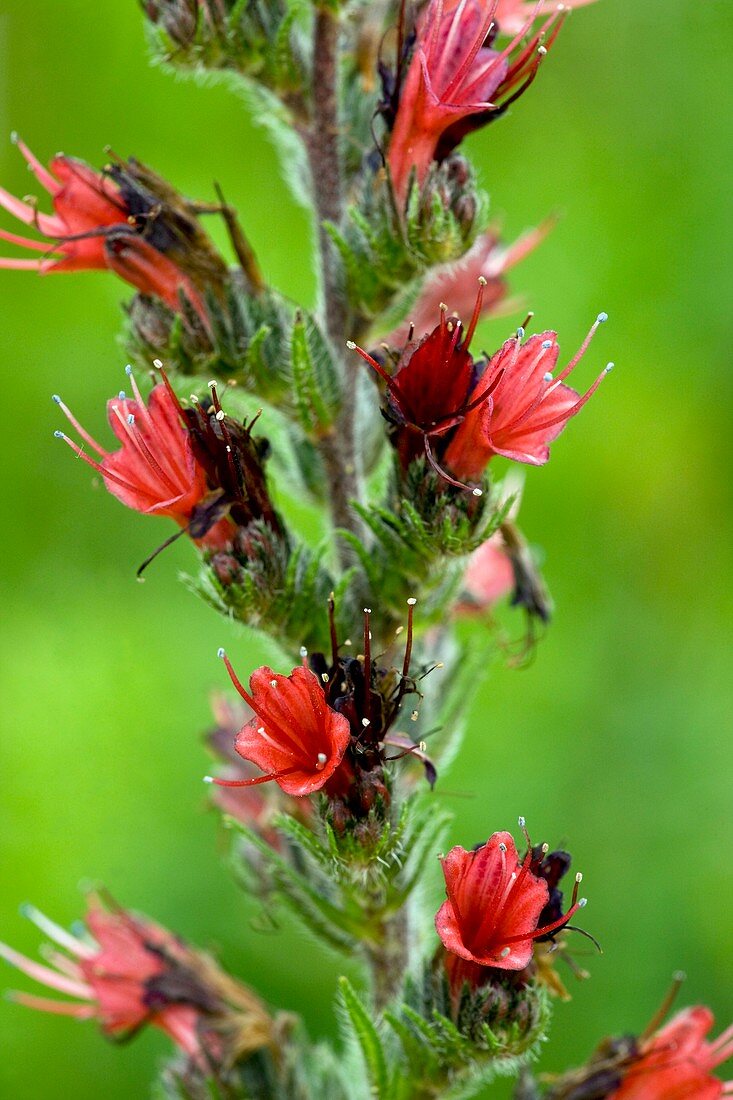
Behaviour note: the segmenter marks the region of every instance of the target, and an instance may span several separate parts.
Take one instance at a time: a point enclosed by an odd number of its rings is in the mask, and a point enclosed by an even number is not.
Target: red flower
[[[229,787],[215,784],[212,789],[213,799],[218,809],[253,829],[275,849],[279,850],[282,845],[281,837],[272,826],[272,819],[279,813],[286,813],[307,826],[311,825],[315,807],[310,800],[290,797],[276,787],[266,790],[262,786]],[[251,779],[258,775],[255,766],[238,755],[234,748],[236,735],[244,724],[252,720],[252,709],[243,702],[233,701],[217,693],[212,697],[212,708],[217,725],[207,736],[208,745],[225,764],[220,777],[229,780]]]
[[[388,400],[383,413],[393,425],[391,438],[405,470],[423,451],[431,466],[449,483],[464,489],[472,489],[454,478],[439,465],[433,446],[454,429],[478,406],[483,404],[501,378],[496,376],[487,383],[477,384],[476,370],[468,348],[481,313],[486,278],[480,277],[479,290],[470,324],[464,336],[462,322],[456,317],[447,317],[447,308],[441,305],[439,325],[420,340],[408,342],[403,349],[393,374],[389,374],[379,362],[351,341],[346,344],[349,348],[358,352],[386,383]],[[482,489],[472,488],[473,495],[482,496]]]
[[[194,952],[164,928],[117,908],[107,909],[96,899],[91,900],[86,919],[89,936],[73,936],[30,906],[25,913],[57,946],[48,955],[51,966],[40,964],[0,943],[0,956],[33,979],[51,989],[75,999],[66,1001],[15,992],[13,999],[35,1009],[83,1019],[97,1019],[109,1038],[126,1038],[148,1023],[166,1032],[184,1053],[203,1063],[212,1052],[205,1029],[226,1013],[228,1002],[254,1011],[257,999],[220,972],[212,962]]]
[[[411,174],[415,171],[418,184],[422,184],[432,161],[443,159],[477,123],[505,108],[528,86],[534,77],[541,55],[538,48],[542,36],[554,26],[558,29],[561,15],[554,12],[535,36],[515,54],[523,34],[531,28],[533,16],[529,17],[520,34],[500,53],[489,47],[497,0],[431,0],[418,21],[416,30],[417,40],[401,92],[388,152],[388,162],[396,194],[400,203],[405,201]]]
[[[442,861],[447,897],[435,918],[436,928],[446,950],[459,958],[481,966],[509,970],[523,970],[531,960],[534,941],[564,927],[578,908],[585,904],[585,899],[577,900],[577,887],[580,880],[577,876],[571,907],[566,914],[546,925],[538,927],[538,920],[551,898],[547,880],[532,872],[533,852],[531,844],[524,859],[520,864],[513,837],[507,832],[494,833],[484,845],[470,852],[459,846],[452,849]]]
[[[0,230],[0,239],[44,254],[38,259],[0,258],[0,268],[36,270],[42,274],[84,270],[112,270],[143,294],[160,298],[174,311],[181,311],[180,291],[184,292],[205,324],[206,315],[202,299],[189,278],[164,252],[169,243],[167,234],[160,234],[162,249],[156,246],[155,217],[160,205],[151,193],[129,185],[131,177],[118,170],[118,175],[129,184],[124,188],[113,181],[114,170],[100,174],[82,161],[63,155],[56,156],[46,170],[23,142],[18,141],[19,148],[39,181],[52,198],[54,215],[39,214],[35,203],[24,202],[0,187],[0,205],[24,223],[35,228],[49,240],[40,241]]]
[[[129,507],[142,513],[168,516],[182,528],[188,529],[210,492],[206,469],[194,453],[191,431],[184,424],[181,407],[167,384],[158,384],[152,390],[146,407],[130,368],[127,369],[135,397],[127,398],[123,393],[108,402],[108,418],[113,431],[122,446],[115,452],[106,452],[76,420],[58,396],[54,397],[84,442],[96,451],[101,461],[92,458],[63,432],[56,432],[87,464],[102,474],[107,490]],[[202,546],[219,547],[230,541],[234,528],[229,518],[222,518],[207,527],[205,522],[198,536],[195,531],[193,536]]]
[[[475,287],[480,277],[486,278],[481,307],[481,317],[510,311],[514,303],[507,301],[506,273],[537,247],[552,226],[549,220],[538,228],[527,231],[510,246],[502,246],[496,229],[490,229],[478,237],[471,249],[459,261],[436,268],[426,279],[419,297],[410,312],[410,320],[402,324],[385,338],[384,342],[391,346],[401,346],[409,340],[411,329],[417,332],[427,331],[433,323],[442,303],[446,303],[450,312],[458,316],[469,316],[475,305]]]
[[[481,380],[487,394],[486,400],[472,406],[455,433],[445,453],[445,463],[458,478],[468,480],[480,477],[491,458],[496,455],[533,465],[544,465],[549,459],[549,444],[560,434],[568,420],[580,411],[614,364],[609,364],[582,397],[564,383],[584,354],[599,324],[608,318],[601,312],[573,360],[555,378],[554,373],[559,353],[556,332],[533,335],[523,344],[524,331],[520,329],[516,337],[507,341],[489,362]]]
[[[725,1083],[712,1075],[712,1071],[733,1055],[733,1025],[712,1042],[705,1041],[715,1021],[708,1007],[699,1006],[684,1009],[654,1035],[642,1049],[641,1057],[626,1071],[621,1086],[607,1095],[607,1100],[717,1100],[724,1096],[733,1096],[733,1080]]]
[[[322,685],[314,673],[304,667],[296,667],[289,676],[278,675],[266,666],[256,669],[250,679],[251,695],[240,683],[224,651],[219,650],[233,683],[256,716],[244,725],[237,735],[234,748],[242,758],[254,764],[266,774],[253,778],[234,780],[207,777],[207,781],[230,787],[246,787],[274,779],[285,793],[294,796],[305,796],[322,789],[336,772],[350,743],[351,731],[348,719],[329,707]]]
[[[528,21],[534,20],[543,10],[547,10],[551,6],[550,1],[546,0],[538,13],[536,0],[498,0],[494,17],[500,33],[507,34],[518,34],[526,27]],[[593,0],[564,0],[563,7],[567,9],[579,8],[595,1]]]

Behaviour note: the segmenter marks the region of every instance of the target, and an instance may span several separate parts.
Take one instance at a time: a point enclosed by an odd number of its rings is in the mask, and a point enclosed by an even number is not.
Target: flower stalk
[[[339,13],[330,6],[318,6],[314,14],[313,31],[312,117],[305,136],[316,222],[321,294],[326,333],[341,364],[344,398],[339,419],[333,430],[321,439],[320,448],[326,472],[328,494],[334,526],[359,535],[362,528],[349,502],[361,499],[359,462],[356,437],[356,382],[354,368],[344,362],[343,346],[351,321],[336,249],[326,227],[329,223],[338,226],[343,219],[344,181],[341,148],[341,125],[339,103],[339,40],[341,32]],[[348,559],[348,552],[338,548],[339,555]]]
[[[133,157],[97,170],[61,155],[45,167],[21,141],[18,146],[53,208],[50,214],[0,188],[0,209],[29,228],[1,228],[3,271],[111,270],[137,292],[126,310],[130,351],[154,378],[149,394],[130,365],[127,386],[106,408],[118,448],[109,449],[55,396],[70,428],[55,432],[116,499],[140,514],[164,517],[174,531],[137,571],[183,535],[200,572],[187,583],[224,617],[246,624],[278,645],[282,660],[245,669],[222,648],[227,696],[216,698],[207,791],[229,837],[234,876],[270,917],[283,904],[313,937],[360,966],[360,989],[341,978],[338,993],[345,1043],[314,1042],[291,1013],[272,1010],[256,992],[178,936],[98,895],[91,901],[83,931],[72,935],[31,907],[25,912],[50,941],[41,964],[0,943],[0,957],[55,996],[21,990],[12,997],[27,1008],[96,1022],[109,1039],[130,1038],[148,1024],[169,1037],[173,1058],[160,1077],[161,1096],[319,1100],[406,1100],[477,1095],[499,1075],[519,1077],[517,1098],[537,1100],[543,1093],[526,1070],[545,1038],[553,999],[570,1000],[569,980],[588,976],[571,954],[576,936],[598,943],[577,921],[585,903],[567,853],[505,829],[473,848],[445,845],[450,816],[441,806],[445,769],[460,748],[465,712],[493,652],[511,654],[511,606],[524,608],[527,653],[536,623],[547,626],[553,608],[531,547],[518,525],[520,482],[500,464],[545,467],[557,438],[597,391],[611,364],[578,392],[567,383],[607,315],[601,312],[579,350],[564,366],[555,330],[531,331],[532,313],[491,353],[478,350],[482,318],[515,309],[506,274],[547,235],[549,220],[508,246],[486,215],[488,201],[460,144],[465,136],[495,121],[532,86],[570,8],[592,0],[429,0],[422,4],[328,0],[146,0],[141,4],[160,57],[169,67],[231,74],[278,143],[295,193],[312,208],[319,301],[315,312],[295,306],[267,282],[242,228],[217,187],[215,203],[194,202]],[[546,1100],[662,1100],[676,1084],[704,1100],[733,1096],[716,1072],[733,1053],[731,1029],[710,1040],[712,1016],[700,1005],[638,1035],[604,1042],[586,1064],[549,1083]],[[326,536],[317,543],[282,500],[288,492],[317,511]],[[235,263],[231,268],[201,227],[204,214],[223,217]],[[471,648],[453,627],[470,615],[478,626]],[[442,867],[446,900],[428,906]]]

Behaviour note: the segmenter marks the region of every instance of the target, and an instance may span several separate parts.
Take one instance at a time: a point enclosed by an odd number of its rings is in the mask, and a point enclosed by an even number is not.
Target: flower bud
[[[144,8],[145,14],[151,23],[162,28],[165,32],[177,45],[185,48],[191,43],[195,36],[198,21],[199,7],[198,0],[144,0]]]

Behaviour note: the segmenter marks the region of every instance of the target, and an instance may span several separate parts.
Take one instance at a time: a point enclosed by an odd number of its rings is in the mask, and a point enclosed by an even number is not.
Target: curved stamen
[[[185,526],[166,539],[143,561],[136,571],[136,576],[138,580],[143,581],[144,579],[142,575],[151,563],[166,549],[174,543],[185,534],[189,534],[189,525]]]
[[[506,945],[536,939],[553,931],[558,930],[565,926],[575,913],[586,905],[586,899],[582,898],[570,908],[566,914],[557,920],[533,931],[504,938],[502,942]]]
[[[479,488],[459,481],[450,475],[444,468],[440,466],[435,457],[431,447],[428,434],[423,435],[425,453],[428,461],[432,469],[444,480],[455,487],[470,493],[477,497],[481,497],[484,491]]]
[[[205,776],[203,780],[205,783],[230,788],[248,787],[279,779],[295,773],[300,770],[298,767],[291,767],[272,773],[252,778],[239,780],[227,780],[222,778],[210,776]]]
[[[234,670],[224,649],[220,648],[218,651],[218,656],[224,663],[233,685],[239,694],[248,704],[255,713],[257,713],[256,705],[253,697],[249,694],[241,683]]]

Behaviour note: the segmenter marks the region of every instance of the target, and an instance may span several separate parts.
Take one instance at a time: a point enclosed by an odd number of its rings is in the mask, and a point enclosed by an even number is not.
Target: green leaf
[[[227,823],[257,849],[264,858],[269,870],[297,917],[316,935],[338,950],[344,950],[351,954],[355,944],[359,939],[360,927],[357,914],[350,915],[327,899],[322,892],[292,867],[279,855],[255,832],[234,818],[227,818]]]
[[[294,321],[290,338],[290,358],[294,407],[303,430],[316,440],[331,428],[338,408],[340,387],[338,371],[330,346],[313,318],[309,314],[298,313]]]
[[[331,851],[325,847],[321,841],[312,830],[288,814],[278,813],[273,818],[272,824],[278,831],[285,836],[301,850],[303,854],[324,871],[331,874],[334,872],[334,861]]]
[[[383,1098],[387,1095],[389,1087],[389,1076],[386,1057],[381,1038],[377,1029],[347,978],[342,976],[339,980],[339,992],[341,1003],[346,1012],[355,1036],[363,1055],[373,1096],[377,1098]]]

